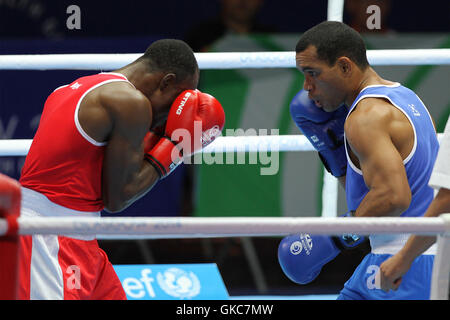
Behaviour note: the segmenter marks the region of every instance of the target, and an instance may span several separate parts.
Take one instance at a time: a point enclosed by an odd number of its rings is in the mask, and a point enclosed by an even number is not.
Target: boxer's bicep
[[[389,133],[388,126],[390,119],[390,114],[381,112],[361,112],[361,109],[359,113],[352,114],[349,118],[349,123],[346,127],[346,136],[352,151],[358,158],[364,181],[370,191],[362,202],[359,209],[373,211],[376,207],[380,208],[385,208],[386,214],[397,214],[410,205],[411,193],[405,169],[401,155],[393,143]]]
[[[149,106],[145,101],[137,99],[131,99],[121,102],[119,106],[110,108],[113,120],[113,124],[104,155],[102,177],[102,190],[103,200],[107,209],[111,211],[116,211],[121,209],[126,201],[133,196],[132,192],[128,186],[140,177],[138,177],[144,164],[143,157],[143,148],[142,141],[151,124]]]

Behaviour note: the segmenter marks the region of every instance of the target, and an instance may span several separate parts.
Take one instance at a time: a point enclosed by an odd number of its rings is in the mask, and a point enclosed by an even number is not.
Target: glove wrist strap
[[[144,158],[151,164],[153,165],[161,178],[163,178],[168,175],[181,163],[183,159],[182,154],[175,143],[167,137],[162,137],[160,141],[156,144],[154,148],[148,152],[144,154]]]

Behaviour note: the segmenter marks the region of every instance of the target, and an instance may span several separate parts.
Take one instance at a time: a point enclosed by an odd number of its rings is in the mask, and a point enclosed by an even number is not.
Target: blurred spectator
[[[185,40],[192,48],[194,52],[207,51],[214,41],[222,37],[227,33],[245,34],[252,33],[274,32],[273,28],[258,23],[257,16],[265,0],[220,0],[220,10],[217,16],[210,20],[201,23],[193,27],[186,35]]]
[[[25,1],[0,1],[0,39],[23,38],[46,38],[51,39],[63,37],[66,31],[65,19],[60,19],[65,17],[65,8],[61,8],[59,3],[49,3],[43,0]],[[59,15],[55,12],[54,7],[57,7],[63,13]]]
[[[393,31],[389,25],[389,17],[391,13],[391,0],[345,0],[345,11],[348,21],[343,21],[347,24],[360,33],[384,33]],[[376,11],[368,10],[368,6],[377,6]]]

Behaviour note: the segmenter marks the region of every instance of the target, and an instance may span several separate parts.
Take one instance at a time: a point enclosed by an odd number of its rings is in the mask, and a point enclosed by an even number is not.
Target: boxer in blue
[[[304,88],[291,102],[291,114],[298,127],[313,144],[325,166],[345,187],[348,208],[354,217],[376,217],[389,216],[412,217],[423,216],[433,197],[433,190],[428,184],[439,146],[433,122],[427,108],[414,92],[398,83],[383,79],[372,69],[367,60],[364,41],[358,33],[343,23],[327,21],[315,26],[302,35],[296,47],[296,66],[305,75]],[[429,299],[432,267],[436,248],[432,247],[416,258],[397,291],[386,292],[382,290],[377,276],[380,264],[402,248],[409,236],[404,234],[370,235],[371,252],[366,255],[340,293],[338,299],[411,299],[416,300]],[[347,247],[349,237],[330,237],[304,234],[288,236],[281,241],[278,253],[279,262],[283,270],[290,279],[298,283],[308,283],[318,275],[322,267],[337,256],[341,248]],[[355,236],[350,243],[352,247],[360,243],[361,239]]]

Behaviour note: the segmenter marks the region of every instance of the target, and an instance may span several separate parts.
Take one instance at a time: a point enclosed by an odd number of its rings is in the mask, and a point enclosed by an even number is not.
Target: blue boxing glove
[[[300,284],[307,284],[313,281],[319,274],[324,265],[335,258],[340,252],[331,236],[302,234],[296,234],[287,236],[281,240],[278,249],[278,258],[280,266],[287,277],[294,282]]]
[[[294,282],[300,284],[307,284],[314,280],[319,274],[323,266],[335,258],[341,251],[355,248],[364,242],[367,238],[351,234],[346,234],[339,236],[313,235],[304,234],[290,235],[282,239],[278,248],[278,258],[280,266],[287,277]],[[340,217],[351,216],[351,211],[346,214]]]
[[[355,234],[344,234],[340,236],[333,237],[333,239],[338,248],[342,250],[355,248],[368,239],[364,236],[360,236]],[[348,212],[339,216],[340,217],[354,217],[354,211],[348,211]]]
[[[300,130],[311,143],[318,152],[319,156],[328,172],[330,172],[333,176],[338,177],[344,176],[346,173],[347,162],[344,143],[344,124],[348,111],[345,105],[333,112],[326,112],[316,106],[312,100],[308,98],[308,92],[302,89],[292,100],[290,106],[290,111],[292,118]]]

